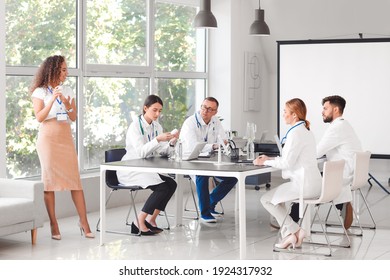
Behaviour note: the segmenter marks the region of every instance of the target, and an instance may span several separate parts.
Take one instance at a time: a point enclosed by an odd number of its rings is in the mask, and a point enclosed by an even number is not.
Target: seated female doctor
[[[300,188],[303,187],[303,197],[308,198],[319,197],[321,190],[321,177],[317,163],[316,146],[315,139],[309,128],[310,123],[306,119],[306,107],[304,102],[296,97],[286,102],[283,116],[286,124],[291,126],[281,141],[284,145],[282,149],[282,156],[274,158],[270,158],[264,155],[260,156],[252,162],[256,165],[268,165],[282,170],[282,178],[291,180],[265,193],[261,198],[261,202],[268,212],[274,216],[280,226],[286,217],[281,233],[283,240],[274,246],[278,248],[300,247],[305,236],[304,230],[287,215],[287,208],[285,203],[299,198],[300,194]]]
[[[161,98],[155,95],[149,95],[145,100],[143,107],[143,114],[131,123],[128,129],[126,137],[126,153],[121,160],[137,159],[170,154],[174,149],[174,145],[180,133],[172,134],[168,132],[164,133],[162,127],[158,122],[163,106]],[[173,179],[167,176],[156,173],[147,173],[137,172],[117,171],[118,181],[124,185],[138,185],[144,188],[147,188],[153,191],[147,200],[138,216],[138,221],[132,223],[131,228],[131,233],[136,234],[140,231],[141,235],[152,235],[164,231],[156,225],[156,219],[160,211],[164,211],[166,206],[176,189],[177,184]]]

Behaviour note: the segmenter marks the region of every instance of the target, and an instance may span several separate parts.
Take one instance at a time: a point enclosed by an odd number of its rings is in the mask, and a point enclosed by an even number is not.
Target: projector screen
[[[390,39],[351,39],[349,40],[316,40],[294,41],[278,41],[278,131],[280,138],[284,136],[288,129],[283,118],[283,109],[287,100],[298,97],[304,101],[308,111],[307,118],[311,123],[311,128],[318,144],[328,125],[322,122],[322,98],[331,95],[339,95],[347,99],[343,117],[351,123],[361,141],[364,150],[370,151],[377,158],[390,158],[390,126],[389,122],[390,108]]]

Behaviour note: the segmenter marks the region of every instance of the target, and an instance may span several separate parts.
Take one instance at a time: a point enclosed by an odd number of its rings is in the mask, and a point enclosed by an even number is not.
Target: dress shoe
[[[134,221],[131,225],[131,232],[132,234],[148,236],[153,235],[157,234],[156,233],[150,230],[146,231],[140,231],[138,227],[134,224]]]
[[[83,235],[84,233],[85,237],[86,238],[91,238],[91,239],[95,238],[95,236],[92,232],[86,233],[80,222],[79,221],[78,226],[79,226],[81,235]]]
[[[295,234],[291,234],[289,235],[283,239],[281,243],[279,243],[275,244],[275,247],[279,249],[289,249],[291,246],[294,250],[297,242],[297,238]]]
[[[344,225],[345,229],[349,229],[351,227],[353,220],[353,211],[352,204],[349,202],[345,203],[344,202],[343,208],[341,212],[342,218],[343,216]]]
[[[152,232],[156,233],[160,233],[164,230],[160,228],[152,225],[148,222],[145,219],[145,224],[147,228],[151,230]]]
[[[297,241],[295,247],[297,248],[301,247],[303,240],[304,239],[306,235],[305,231],[301,228],[300,227],[299,231],[296,232],[295,235],[297,237]]]

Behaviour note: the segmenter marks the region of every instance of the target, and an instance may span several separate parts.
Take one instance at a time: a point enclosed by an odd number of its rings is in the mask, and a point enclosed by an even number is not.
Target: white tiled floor
[[[206,260],[210,259],[229,260],[239,259],[238,236],[234,211],[234,190],[223,201],[225,216],[216,224],[203,224],[195,220],[184,219],[184,226],[174,227],[156,236],[146,236],[140,237],[125,235],[107,234],[108,241],[105,246],[99,246],[99,238],[89,239],[81,237],[77,224],[77,216],[59,220],[62,237],[61,241],[50,240],[50,232],[48,224],[38,230],[38,240],[35,246],[30,246],[30,233],[21,233],[0,238],[0,260],[110,260],[145,259]],[[364,230],[364,237],[351,237],[352,243],[351,248],[336,248],[332,257],[305,255],[300,255],[292,253],[276,253],[272,250],[277,231],[269,227],[269,215],[260,204],[259,200],[261,195],[266,191],[263,186],[258,192],[252,187],[247,187],[247,259],[285,260],[290,259],[329,259],[340,260],[344,259],[363,260],[390,260],[390,196],[375,184],[370,188],[364,189],[364,193],[368,193],[368,200],[377,223],[377,230]],[[388,182],[390,166],[388,160],[372,160],[371,167],[372,173],[389,191]],[[127,208],[122,207],[108,210],[108,227],[130,231],[124,224]],[[95,227],[99,213],[95,212],[89,214],[91,227]],[[362,223],[368,223],[367,212],[362,211]],[[159,217],[159,226],[166,226],[165,217]],[[272,177],[272,186],[276,186],[281,179]],[[313,250],[311,246],[304,244],[302,250]],[[172,202],[167,209],[172,209]]]

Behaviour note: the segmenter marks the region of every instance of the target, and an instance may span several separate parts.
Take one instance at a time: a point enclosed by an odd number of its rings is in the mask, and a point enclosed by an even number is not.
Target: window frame
[[[205,50],[204,54],[205,72],[182,71],[157,71],[155,68],[154,28],[155,24],[154,20],[155,6],[156,2],[185,5],[199,8],[199,2],[195,0],[146,0],[147,36],[147,66],[122,65],[90,64],[86,64],[86,52],[87,2],[82,0],[75,0],[76,2],[76,68],[68,68],[69,77],[76,77],[76,88],[74,89],[76,96],[78,115],[76,123],[76,149],[78,154],[80,173],[96,172],[99,168],[85,169],[85,159],[82,151],[83,147],[84,132],[83,125],[85,116],[84,113],[84,98],[85,78],[98,77],[137,78],[149,78],[149,94],[156,92],[156,79],[164,78],[173,79],[200,79],[204,80],[204,97],[208,95],[207,91],[208,87],[208,49],[209,37],[208,30],[204,30],[204,35]],[[0,91],[5,92],[6,86],[5,81],[7,76],[33,76],[39,66],[7,66],[5,62],[5,57],[0,57]],[[0,136],[0,146],[4,148],[0,155],[0,177],[6,177],[6,98],[4,94],[0,96],[0,131],[5,131]],[[6,42],[5,27],[6,22],[5,15],[5,1],[1,1],[0,6],[0,53],[5,53],[5,46]]]

